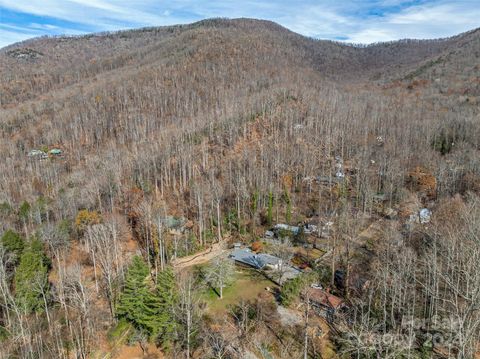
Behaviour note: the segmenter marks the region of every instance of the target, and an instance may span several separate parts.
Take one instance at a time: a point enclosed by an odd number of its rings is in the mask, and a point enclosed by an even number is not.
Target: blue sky
[[[0,0],[0,47],[29,38],[44,35],[57,35],[61,34],[74,35],[92,32],[108,31],[149,26],[158,26],[192,22],[211,17],[248,17],[272,20],[294,31],[311,37],[359,43],[368,43],[406,38],[433,38],[451,36],[480,26],[480,0],[303,0],[214,0],[210,1],[194,0],[129,0]]]

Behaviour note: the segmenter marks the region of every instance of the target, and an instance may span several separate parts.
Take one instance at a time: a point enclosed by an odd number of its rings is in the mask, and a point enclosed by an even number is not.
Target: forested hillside
[[[480,31],[476,30],[447,39],[402,41],[359,46],[305,38],[269,21],[212,19],[192,24],[73,37],[39,38],[0,48],[0,358],[101,358],[105,357],[250,358],[472,358],[480,353]],[[252,252],[265,257],[271,269],[234,264],[235,254]],[[286,280],[287,263],[293,278]]]

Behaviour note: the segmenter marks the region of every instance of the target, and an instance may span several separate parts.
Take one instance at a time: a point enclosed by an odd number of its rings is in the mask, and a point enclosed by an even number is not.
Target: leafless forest
[[[39,38],[0,49],[0,358],[337,358],[480,358],[480,29],[442,40],[413,40],[358,46],[308,39],[267,21],[217,19],[186,25],[72,37]],[[267,282],[260,272],[255,280],[239,278],[239,268],[227,256],[234,242],[292,263],[302,273],[290,282],[273,282],[251,296],[242,281]],[[310,298],[314,282],[343,301],[343,309],[323,316]],[[318,234],[297,233],[284,241],[263,238],[266,231],[278,223],[293,225],[314,224]],[[190,256],[198,262],[202,255],[210,256],[206,264],[188,265]],[[321,250],[324,255],[312,260],[310,250]]]

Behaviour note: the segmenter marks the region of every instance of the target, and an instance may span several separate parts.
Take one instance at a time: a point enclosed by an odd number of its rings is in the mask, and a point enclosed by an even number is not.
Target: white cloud
[[[480,26],[480,6],[474,6],[473,1],[457,1],[449,3],[445,2],[425,5],[412,6],[403,10],[398,13],[389,15],[378,19],[368,21],[359,31],[352,33],[348,36],[348,41],[359,43],[369,43],[381,41],[388,41],[406,38],[414,38],[421,39],[446,37],[458,34],[475,28]]]
[[[30,23],[28,26],[29,28],[43,30],[54,30],[59,29],[59,27],[54,25],[48,24],[42,24],[34,23]]]
[[[0,0],[0,7],[28,14],[32,14],[38,16],[45,16],[89,26],[96,30],[113,30],[127,27],[138,26],[147,26],[160,25],[165,22],[171,23],[173,20],[181,21],[181,19],[176,19],[170,15],[166,16],[159,12],[158,15],[151,9],[157,7],[153,1],[148,1],[141,4],[137,2],[123,2],[112,0],[106,1],[94,0]]]
[[[9,30],[0,29],[0,48],[7,46],[14,43],[19,42],[38,35],[33,34],[29,34],[17,32],[7,31]]]

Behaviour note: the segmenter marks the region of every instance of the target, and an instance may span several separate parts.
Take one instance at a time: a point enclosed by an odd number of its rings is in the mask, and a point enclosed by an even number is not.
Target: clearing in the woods
[[[223,289],[223,297],[221,300],[216,291],[210,287],[206,288],[202,296],[207,304],[207,312],[212,315],[225,314],[230,307],[242,301],[253,301],[261,294],[266,292],[267,288],[274,290],[277,286],[261,274],[255,270],[238,266],[236,267],[234,277],[231,284]]]

